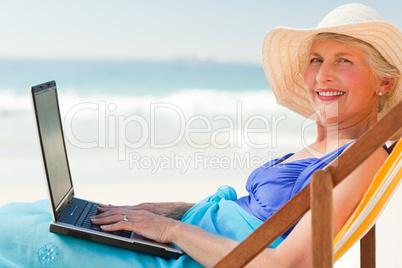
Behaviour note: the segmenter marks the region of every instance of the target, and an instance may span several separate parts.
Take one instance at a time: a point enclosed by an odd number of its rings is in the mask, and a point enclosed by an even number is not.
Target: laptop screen
[[[67,156],[66,154],[60,114],[58,105],[56,85],[54,81],[33,87],[32,88],[32,95],[35,108],[35,112],[41,145],[44,163],[49,186],[49,193],[55,210],[68,192],[69,193],[72,186]]]

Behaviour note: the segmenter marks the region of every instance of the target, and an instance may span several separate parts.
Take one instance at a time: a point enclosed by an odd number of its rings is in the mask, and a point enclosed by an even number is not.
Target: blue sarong
[[[49,225],[52,220],[47,199],[31,203],[10,203],[0,208],[0,267],[114,267],[203,267],[187,255],[183,255],[178,259],[165,259],[102,244],[57,234],[49,233]],[[215,193],[201,201],[184,214],[181,221],[198,226],[214,234],[240,241],[244,239],[263,223],[260,220],[249,214],[233,201],[237,198],[235,190],[227,186],[223,186]],[[283,240],[279,238],[269,247],[275,247]]]

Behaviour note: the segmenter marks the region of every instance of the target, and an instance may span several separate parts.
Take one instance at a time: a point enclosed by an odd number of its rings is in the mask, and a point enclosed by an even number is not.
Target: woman
[[[299,152],[270,161],[252,173],[246,185],[249,195],[238,199],[231,187],[223,187],[215,194],[197,204],[177,203],[149,203],[126,207],[104,206],[99,208],[100,214],[92,219],[93,223],[99,225],[106,231],[126,229],[160,242],[173,242],[189,255],[176,260],[165,260],[133,253],[125,259],[128,253],[111,249],[101,252],[95,252],[102,246],[89,244],[79,249],[83,252],[77,264],[84,265],[89,253],[101,257],[104,265],[111,265],[123,259],[129,265],[186,267],[200,264],[208,267],[213,266],[259,225],[268,218],[309,182],[311,174],[324,167],[338,156],[352,142],[358,138],[396,103],[400,100],[401,84],[398,79],[402,70],[401,33],[398,28],[383,20],[374,10],[359,4],[350,4],[335,9],[324,18],[317,29],[303,30],[276,28],[266,34],[263,46],[263,61],[266,74],[272,89],[281,104],[307,117],[315,118],[317,122],[317,139],[313,144]],[[294,228],[290,230],[249,264],[253,267],[311,267],[311,230],[310,217],[308,212]],[[356,207],[387,156],[386,150],[380,148],[360,167],[334,190],[334,234],[338,232]],[[63,251],[68,251],[75,239],[65,246],[62,242],[71,238],[57,238]],[[59,263],[67,266],[69,260],[64,257]],[[10,259],[0,256],[0,261],[11,263]]]

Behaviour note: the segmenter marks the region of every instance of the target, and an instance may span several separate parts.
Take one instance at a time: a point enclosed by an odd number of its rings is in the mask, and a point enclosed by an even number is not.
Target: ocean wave
[[[271,113],[282,109],[276,105],[275,98],[271,92],[264,90],[260,90],[240,92],[236,92],[208,89],[194,89],[182,90],[166,95],[132,95],[110,94],[93,94],[87,95],[79,94],[77,90],[71,89],[64,92],[59,92],[59,101],[62,114],[66,112],[74,106],[86,104],[93,104],[99,106],[101,103],[107,105],[108,109],[114,109],[120,113],[134,113],[145,114],[149,113],[151,105],[169,104],[180,109],[187,114],[206,114],[210,115],[223,114],[235,114],[240,108],[244,113],[251,114]],[[8,115],[32,112],[32,107],[29,94],[17,94],[10,90],[4,90],[0,92],[0,114]]]
[[[59,93],[60,108],[66,139],[75,146],[84,148],[103,147],[115,148],[119,146],[126,147],[144,147],[169,148],[179,146],[189,146],[200,149],[211,147],[218,148],[246,148],[250,147],[261,148],[276,146],[281,135],[301,136],[311,129],[312,123],[290,111],[278,105],[272,93],[262,90],[238,92],[193,89],[178,91],[165,96],[149,95],[138,96],[134,95],[104,94],[81,95],[74,90],[70,90]],[[0,116],[14,122],[12,116],[32,113],[29,95],[17,95],[10,91],[1,91],[0,96]]]
[[[25,113],[32,111],[32,106],[30,102],[29,95],[18,95],[13,92],[10,90],[3,90],[5,91],[0,91],[0,115],[9,115]]]

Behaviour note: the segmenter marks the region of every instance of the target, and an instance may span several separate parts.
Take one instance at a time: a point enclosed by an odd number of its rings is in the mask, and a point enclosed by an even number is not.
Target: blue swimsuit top
[[[293,155],[292,153],[270,161],[253,171],[249,177],[246,186],[249,195],[240,198],[234,201],[249,213],[262,221],[266,221],[269,218],[280,208],[308,184],[309,184],[311,176],[316,170],[322,169],[342,153],[350,143],[349,143],[320,158],[310,158],[297,160],[287,163],[281,163]],[[291,228],[281,237],[285,238],[290,233]],[[389,152],[385,146],[383,147]]]

